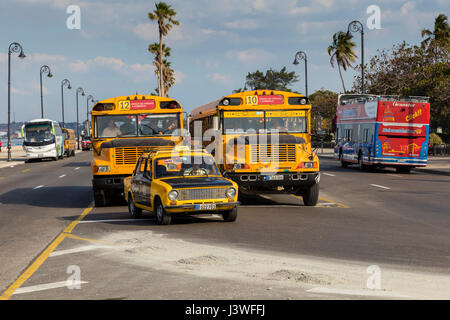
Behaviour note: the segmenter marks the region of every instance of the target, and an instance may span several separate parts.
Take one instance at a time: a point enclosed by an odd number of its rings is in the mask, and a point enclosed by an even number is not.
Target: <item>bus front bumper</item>
[[[97,176],[93,176],[92,183],[92,185],[94,189],[105,190],[109,190],[118,192],[123,193],[124,187],[123,180],[124,178],[130,176],[128,175],[95,175]]]
[[[283,193],[289,193],[308,188],[313,185],[320,182],[320,172],[286,172],[270,174],[250,173],[225,173],[224,176],[236,182],[239,186],[240,190],[242,189],[246,191],[271,191]]]

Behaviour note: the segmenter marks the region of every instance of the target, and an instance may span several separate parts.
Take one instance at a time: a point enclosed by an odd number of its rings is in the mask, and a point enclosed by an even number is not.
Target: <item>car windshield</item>
[[[179,176],[198,176],[219,175],[214,159],[210,156],[174,156],[176,157],[159,158],[155,159],[154,163],[155,167],[155,178],[159,178]]]
[[[179,114],[156,114],[150,115],[146,114],[142,115],[109,115],[97,116],[95,119],[95,129],[96,137],[101,138],[129,137],[144,136],[166,135],[170,135],[177,129],[179,129]]]
[[[48,123],[35,123],[27,124],[24,129],[24,138],[25,142],[33,143],[42,142],[49,142],[53,140],[54,138],[51,125],[47,122]]]

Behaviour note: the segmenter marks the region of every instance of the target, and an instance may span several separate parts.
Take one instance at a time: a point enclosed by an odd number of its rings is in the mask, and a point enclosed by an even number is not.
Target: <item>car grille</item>
[[[260,144],[256,145],[250,145],[251,161],[252,163],[265,162],[296,162],[296,153],[295,144],[282,144],[278,145],[264,144]]]
[[[178,189],[179,195],[178,201],[193,200],[217,199],[222,199],[226,198],[226,192],[227,188],[203,188],[199,189]]]
[[[139,156],[145,152],[149,152],[155,150],[171,150],[174,148],[171,146],[145,146],[141,147],[115,147],[115,165],[135,165]]]

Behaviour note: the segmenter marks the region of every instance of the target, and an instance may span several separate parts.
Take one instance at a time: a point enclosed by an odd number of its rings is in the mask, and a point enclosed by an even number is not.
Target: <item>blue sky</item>
[[[327,0],[309,1],[280,0],[166,0],[177,12],[180,26],[174,28],[165,40],[172,49],[171,61],[178,80],[169,92],[170,96],[180,101],[188,113],[195,107],[228,94],[234,89],[243,87],[246,73],[258,70],[279,69],[285,66],[291,71],[296,71],[301,80],[295,84],[295,90],[304,91],[303,63],[297,66],[292,64],[296,52],[303,49],[308,55],[309,94],[323,87],[338,92],[342,89],[337,69],[331,69],[327,48],[334,33],[341,30],[346,32],[349,21],[357,19],[365,24],[365,52],[366,62],[379,49],[388,48],[404,40],[409,43],[421,42],[420,30],[424,28],[432,29],[435,17],[440,13],[448,14],[450,6],[449,0],[421,1],[386,1]],[[148,44],[158,41],[156,24],[147,19],[147,13],[154,10],[154,1],[144,0],[117,1],[110,0],[1,0],[0,44],[4,48],[0,55],[0,122],[7,122],[7,49],[10,43],[16,41],[21,43],[27,56],[24,60],[12,56],[12,88],[11,105],[17,121],[26,121],[40,116],[39,69],[44,64],[50,65],[54,78],[44,78],[44,116],[61,121],[61,80],[68,77],[74,89],[65,91],[65,119],[72,122],[76,120],[75,88],[82,86],[86,93],[100,99],[136,93],[148,94],[157,86],[151,54],[147,51]],[[70,5],[78,5],[81,9],[81,30],[69,30],[66,26],[67,15],[66,8]],[[366,26],[368,15],[366,10],[372,4],[381,8],[381,30],[369,30]],[[86,98],[82,96],[79,103],[81,121],[86,118]],[[356,72],[352,70],[345,73],[346,86],[350,88]],[[360,37],[356,34],[357,53],[359,58]]]

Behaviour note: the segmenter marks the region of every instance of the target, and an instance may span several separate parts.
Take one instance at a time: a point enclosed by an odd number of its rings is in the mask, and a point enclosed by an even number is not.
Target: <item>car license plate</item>
[[[216,208],[216,204],[198,204],[200,205],[196,205],[196,209],[199,210],[215,210]]]
[[[266,176],[266,180],[272,181],[274,180],[278,181],[280,180],[284,180],[284,176],[282,175],[268,175],[270,176]]]

